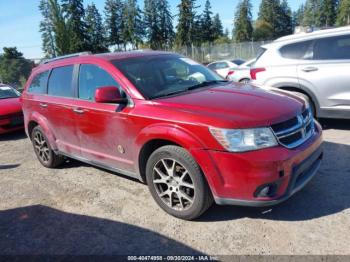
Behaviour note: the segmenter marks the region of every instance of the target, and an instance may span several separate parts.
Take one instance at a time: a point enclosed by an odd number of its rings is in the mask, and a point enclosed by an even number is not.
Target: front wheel
[[[150,157],[147,163],[146,172],[147,183],[150,191],[153,197],[160,207],[168,213],[176,217],[187,220],[192,220],[198,217],[210,207],[213,201],[212,195],[205,179],[197,163],[185,149],[177,146],[165,146],[156,150]]]

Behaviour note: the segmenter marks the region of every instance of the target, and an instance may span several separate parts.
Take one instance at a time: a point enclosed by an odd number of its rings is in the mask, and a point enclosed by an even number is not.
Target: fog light
[[[273,183],[274,184],[267,184],[259,186],[256,190],[254,194],[254,197],[274,197],[277,192],[277,184]]]
[[[260,190],[259,196],[263,197],[267,197],[269,194],[271,187],[269,186],[264,187],[261,191]]]

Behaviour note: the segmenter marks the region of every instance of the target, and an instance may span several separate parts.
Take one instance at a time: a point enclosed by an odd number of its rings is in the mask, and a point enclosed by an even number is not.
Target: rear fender
[[[42,129],[49,142],[50,145],[53,150],[57,150],[56,138],[55,137],[49,126],[47,119],[43,116],[36,112],[34,112],[30,117],[28,123],[28,124],[32,121],[36,122]],[[26,128],[28,131],[28,126]]]

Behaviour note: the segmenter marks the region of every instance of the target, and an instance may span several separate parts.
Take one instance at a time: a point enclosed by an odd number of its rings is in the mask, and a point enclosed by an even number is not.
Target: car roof
[[[136,51],[118,52],[110,53],[92,54],[87,52],[74,54],[58,57],[52,59],[44,60],[40,65],[33,69],[33,71],[37,71],[47,70],[58,66],[62,66],[64,64],[71,64],[93,59],[93,60],[98,61],[106,61],[119,60],[131,58],[142,57],[175,54],[170,52],[161,51],[143,50],[134,50]]]
[[[296,42],[304,40],[310,40],[324,36],[332,36],[341,35],[345,33],[350,33],[350,26],[343,26],[345,27],[341,27],[329,29],[323,29],[311,32],[310,33],[304,32],[281,37],[270,43],[262,46],[262,48],[269,48],[270,46],[282,44],[289,42]]]

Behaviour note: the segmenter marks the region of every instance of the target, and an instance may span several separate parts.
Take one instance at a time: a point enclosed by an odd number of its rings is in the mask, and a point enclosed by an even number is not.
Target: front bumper
[[[204,150],[191,150],[192,154],[201,167],[206,177],[215,200],[217,204],[224,205],[263,206],[274,205],[284,201],[300,190],[315,176],[320,165],[323,154],[322,147],[322,133],[320,125],[316,123],[316,131],[310,139],[300,146],[294,149],[288,149],[281,146],[243,153],[234,153],[218,151]],[[271,195],[262,197],[256,194],[257,190],[263,186],[269,184],[276,185],[276,191]]]
[[[299,165],[294,167],[290,179],[287,189],[284,195],[276,199],[270,200],[262,200],[258,201],[250,200],[244,200],[225,198],[215,197],[215,202],[220,205],[230,205],[249,206],[260,207],[276,205],[288,199],[293,195],[302,189],[316,174],[320,166],[323,155],[322,146],[318,150],[313,153],[310,157],[306,159]]]

